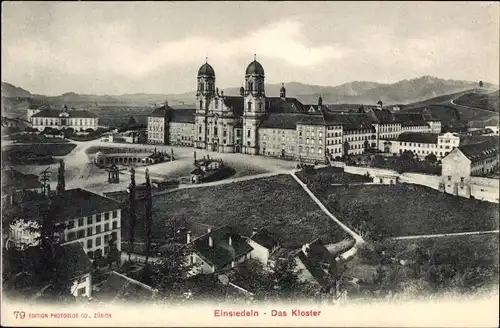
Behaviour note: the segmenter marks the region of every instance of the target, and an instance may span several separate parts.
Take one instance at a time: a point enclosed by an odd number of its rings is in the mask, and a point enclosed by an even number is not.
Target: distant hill
[[[305,104],[315,104],[321,94],[324,104],[356,104],[375,105],[379,99],[386,105],[397,104],[406,104],[421,101],[440,96],[469,90],[477,87],[477,82],[447,80],[429,76],[424,76],[419,78],[408,80],[404,80],[391,84],[366,81],[356,81],[336,86],[324,86],[305,84],[298,82],[291,82],[285,83],[288,97],[296,97]],[[31,97],[35,99],[42,99],[47,102],[56,105],[67,104],[71,106],[77,106],[92,103],[102,106],[147,106],[160,105],[167,99],[171,105],[195,104],[195,91],[177,94],[150,94],[144,93],[113,95],[87,95],[70,92],[54,97],[49,97],[38,95],[32,95],[27,91],[7,83],[2,83],[2,97]],[[266,85],[266,95],[271,96],[279,96],[280,83]],[[227,95],[239,95],[239,87],[220,89]],[[495,87],[490,84],[485,83],[485,88]]]

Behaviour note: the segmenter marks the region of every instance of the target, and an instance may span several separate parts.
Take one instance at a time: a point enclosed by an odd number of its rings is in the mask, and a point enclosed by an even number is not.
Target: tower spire
[[[254,61],[256,61],[256,53],[254,53]]]
[[[206,63],[208,63],[208,57],[206,55]]]

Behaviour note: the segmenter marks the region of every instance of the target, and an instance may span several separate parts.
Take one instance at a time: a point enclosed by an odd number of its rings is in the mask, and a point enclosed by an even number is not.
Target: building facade
[[[460,146],[460,136],[455,133],[446,133],[441,135],[433,133],[409,132],[400,134],[396,141],[391,142],[392,145],[391,152],[400,154],[406,151],[410,151],[420,159],[425,159],[425,157],[431,154],[434,154],[438,160],[441,159],[451,152],[454,148]]]
[[[441,123],[429,115],[417,113],[401,112],[394,113],[387,110],[377,109],[354,113],[350,112],[341,113],[331,111],[324,105],[320,95],[317,104],[303,104],[297,98],[287,97],[285,85],[281,87],[279,97],[266,96],[264,67],[254,58],[245,71],[243,84],[238,95],[226,95],[216,87],[216,74],[212,66],[206,62],[198,70],[197,78],[196,109],[173,109],[167,105],[153,110],[148,119],[148,142],[160,144],[173,144],[190,146],[211,151],[271,156],[314,162],[321,162],[332,158],[360,154],[369,149],[378,149],[380,140],[396,140],[400,134],[408,131],[429,133],[441,131]]]
[[[114,241],[117,251],[121,252],[121,208],[120,203],[82,189],[72,189],[64,191],[61,195],[56,196],[61,203],[60,215],[57,224],[64,226],[62,238],[62,245],[78,242],[88,256],[92,259],[110,254],[110,241]],[[10,226],[9,238],[17,247],[24,248],[38,244],[39,233],[33,230],[39,228],[39,209],[42,201],[33,201],[19,205],[17,217]]]
[[[35,106],[37,105],[29,105],[27,112],[28,121],[31,122],[32,126],[42,132],[47,127],[55,129],[72,128],[76,131],[84,131],[88,129],[96,130],[99,125],[99,120],[98,116],[86,110],[82,110],[68,109],[66,105],[60,110],[51,108],[47,105]]]
[[[487,174],[498,168],[499,162],[499,144],[495,141],[486,141],[478,144],[469,144],[454,148],[447,156],[442,159],[442,179],[440,187],[445,192],[455,195],[469,198],[471,194],[471,187],[472,183],[471,178],[474,176],[479,176]]]

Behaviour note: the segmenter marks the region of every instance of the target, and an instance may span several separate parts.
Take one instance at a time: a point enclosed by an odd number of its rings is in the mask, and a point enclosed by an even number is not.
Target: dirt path
[[[294,172],[291,173],[291,175],[297,182],[307,193],[310,197],[323,211],[327,215],[335,222],[353,238],[356,242],[355,246],[350,249],[346,252],[341,255],[345,259],[349,258],[355,255],[357,251],[357,247],[365,243],[362,237],[348,227],[344,224],[331,213],[321,202],[300,179],[296,176]]]
[[[484,234],[499,233],[499,230],[493,230],[489,231],[476,231],[472,232],[450,233],[442,234],[420,235],[404,236],[388,238],[391,240],[405,240],[418,239],[433,238],[450,237],[455,236],[476,235]]]

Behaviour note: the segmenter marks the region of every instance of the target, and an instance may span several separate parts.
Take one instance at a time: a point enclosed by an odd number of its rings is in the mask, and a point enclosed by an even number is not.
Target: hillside
[[[22,88],[18,87],[15,86],[9,83],[3,82],[1,84],[1,97],[21,97],[25,98],[28,97],[32,97],[32,94],[28,91]]]
[[[383,101],[385,105],[413,103],[440,96],[477,88],[477,83],[473,82],[441,79],[435,77],[425,76],[419,78],[388,84],[366,81],[356,81],[336,86],[325,86],[305,84],[298,82],[291,82],[285,83],[288,97],[296,97],[305,104],[315,104],[321,94],[324,104],[360,104],[373,105],[379,100]],[[102,105],[109,105],[150,106],[156,104],[160,104],[167,100],[172,104],[195,104],[195,91],[177,94],[149,94],[145,93],[114,95],[87,95],[70,92],[54,97],[49,97],[38,95],[32,95],[27,91],[7,83],[2,83],[2,97],[31,97],[44,100],[51,104],[58,105],[67,104],[71,106],[95,103]],[[266,84],[266,95],[271,96],[278,96],[281,83]],[[239,95],[239,87],[221,89],[227,95]],[[492,84],[485,84],[485,87],[492,87]]]
[[[491,92],[485,89],[472,89],[464,91],[437,97],[414,103],[403,106],[403,110],[413,112],[422,112],[425,108],[442,121],[444,126],[453,130],[458,129],[463,126],[476,127],[481,127],[487,125],[498,125],[499,121],[498,108],[498,103],[499,91]],[[486,110],[484,107],[490,108],[498,111]]]
[[[499,108],[500,90],[489,93],[476,93],[478,92],[464,94],[454,100],[454,104],[470,107],[480,108],[486,110],[496,112],[498,113],[500,109]]]

